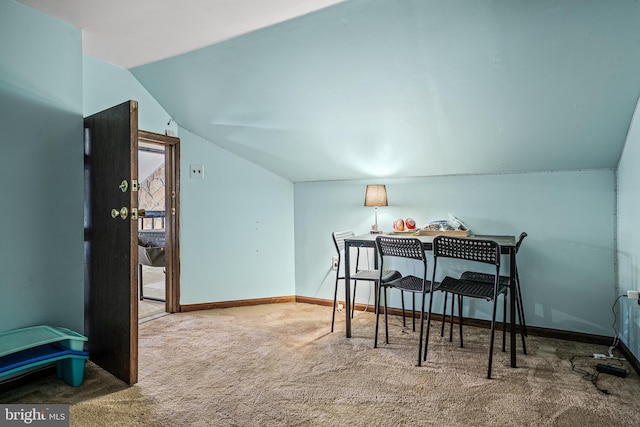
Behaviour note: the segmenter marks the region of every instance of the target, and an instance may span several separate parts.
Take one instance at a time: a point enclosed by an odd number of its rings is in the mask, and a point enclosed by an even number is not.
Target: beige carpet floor
[[[335,333],[330,333],[331,308],[299,303],[288,303],[193,312],[168,315],[140,325],[139,384],[129,388],[91,363],[87,364],[83,386],[71,388],[52,375],[0,394],[0,403],[70,403],[72,426],[474,426],[640,426],[640,380],[635,372],[624,378],[601,374],[596,384],[611,394],[603,394],[582,374],[572,370],[571,357],[607,352],[604,347],[530,336],[528,340],[529,355],[518,354],[519,368],[509,368],[509,355],[497,349],[494,360],[494,379],[486,380],[488,330],[465,326],[465,349],[439,336],[439,322],[435,322],[426,366],[416,367],[418,333],[403,329],[397,317],[390,322],[391,344],[373,349],[375,317],[372,313],[357,313],[353,323],[353,339],[344,338],[344,317],[339,314]],[[575,362],[586,372],[593,372],[594,358],[575,357]]]

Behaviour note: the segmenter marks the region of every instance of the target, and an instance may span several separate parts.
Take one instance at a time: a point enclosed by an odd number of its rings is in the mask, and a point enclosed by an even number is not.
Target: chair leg
[[[354,280],[353,293],[352,302],[351,313],[351,317],[353,320],[355,309],[355,302],[356,294],[357,280]],[[349,309],[348,307],[347,309]]]
[[[504,294],[503,303],[503,312],[502,333],[502,352],[506,352],[506,333],[507,305],[507,293]]]
[[[337,301],[338,281],[338,279],[336,279],[336,281],[334,291],[333,310],[332,316],[331,331],[332,333],[334,330],[334,326],[336,309]]]
[[[494,296],[494,300],[492,317],[491,330],[490,347],[489,352],[489,356],[487,376],[488,379],[491,379],[492,361],[493,356],[493,352],[495,333],[496,316],[497,306],[497,296]]]
[[[429,339],[430,325],[431,315],[433,303],[433,295],[434,291],[432,286],[429,294],[430,296],[429,303],[429,307],[427,317],[427,322],[424,346],[423,361],[425,362],[427,361],[428,343]],[[422,324],[424,320],[424,316],[421,316],[421,322]],[[423,327],[421,324],[421,330],[422,332]],[[424,313],[424,308],[423,311]]]
[[[376,304],[375,308],[376,320],[375,332],[374,341],[374,348],[378,348],[377,347],[379,328],[379,324],[380,304],[380,300],[381,286],[378,285],[376,288]]]
[[[527,355],[526,338],[526,336],[522,330],[522,326],[520,332],[523,349],[523,354],[526,355]]]
[[[520,324],[520,332],[523,349],[523,354],[527,355],[526,338],[527,335],[526,330],[526,326],[522,321]],[[520,309],[518,312],[521,313]]]
[[[424,321],[425,301],[426,295],[423,290],[422,295],[420,317],[420,334],[418,350],[418,366],[422,366],[422,347],[423,339]],[[415,292],[411,294],[415,297]],[[415,320],[415,314],[414,317]]]
[[[444,292],[444,300],[442,314],[441,336],[442,337],[444,337],[444,332],[446,317],[446,307],[448,295],[448,292]]]
[[[516,265],[516,298],[518,306],[519,312],[518,310],[519,320],[520,324],[525,336],[527,336],[527,330],[525,317],[524,313],[523,302],[521,291],[519,276],[518,271]]]
[[[518,272],[516,266],[516,285],[515,289],[516,293],[516,299],[520,329],[521,338],[523,347],[523,352],[526,356],[527,353],[526,344],[527,329],[526,326],[526,322],[524,317],[524,313],[522,297],[521,292]]]
[[[415,312],[415,293],[413,292],[411,293],[412,297],[412,328],[414,332],[416,331]]]
[[[455,301],[455,297],[452,293],[451,303],[450,324],[450,332],[449,341],[452,342],[453,340],[453,333],[454,315]],[[459,308],[458,308],[460,311],[460,298],[458,295],[458,302]]]
[[[462,313],[463,307],[463,297],[462,295],[458,295],[458,307],[459,325],[460,343],[460,347],[463,348],[463,317]],[[453,309],[452,311],[452,317],[453,315]]]
[[[387,289],[388,288],[384,287],[384,304],[385,326],[386,344],[389,344],[389,337],[388,320],[388,316],[387,295]]]
[[[403,328],[406,328],[405,308],[404,301],[404,291],[401,290],[401,300],[402,314],[403,324]]]

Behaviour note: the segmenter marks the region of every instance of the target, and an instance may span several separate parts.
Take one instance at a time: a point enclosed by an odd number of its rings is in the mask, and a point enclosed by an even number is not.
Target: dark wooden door
[[[88,279],[85,288],[85,332],[88,336],[90,360],[130,385],[137,382],[138,372],[138,360],[137,241],[137,221],[132,218],[132,208],[137,208],[137,192],[132,191],[132,179],[137,180],[138,121],[138,106],[136,101],[129,101],[85,118],[85,167],[87,192],[85,204],[85,245]]]

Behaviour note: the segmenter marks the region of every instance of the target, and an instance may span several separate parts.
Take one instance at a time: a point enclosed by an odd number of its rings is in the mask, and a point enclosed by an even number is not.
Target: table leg
[[[344,311],[346,315],[346,337],[351,339],[351,322],[350,309],[351,305],[350,296],[350,246],[348,242],[349,241],[345,241],[344,263],[345,271],[344,270],[345,284],[344,286],[345,290],[345,307]]]
[[[380,283],[376,281],[375,283],[374,302],[374,306],[375,308],[374,313],[376,309],[377,311],[379,307],[378,294],[378,289],[377,289],[380,284]],[[374,270],[378,270],[379,266],[378,258],[378,254],[377,247],[375,246],[373,247],[374,265]]]
[[[510,299],[509,307],[510,319],[510,354],[511,352],[510,364],[511,368],[517,368],[516,359],[516,322],[515,318],[516,304],[516,291],[515,287],[516,271],[516,252],[515,248],[510,250],[510,287],[509,291]]]

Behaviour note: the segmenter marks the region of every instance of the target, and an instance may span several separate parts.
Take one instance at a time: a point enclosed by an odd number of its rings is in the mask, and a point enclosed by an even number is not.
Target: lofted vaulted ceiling
[[[633,0],[600,1],[596,0],[418,0],[274,1],[246,0],[222,1],[62,1],[26,0],[22,2],[83,28],[85,53],[128,68],[180,126],[294,182],[324,180],[607,168],[616,168],[640,90],[640,3]],[[108,30],[130,26],[120,13],[105,12],[122,8],[136,18],[136,28],[121,39]],[[162,15],[171,12],[171,22]]]

